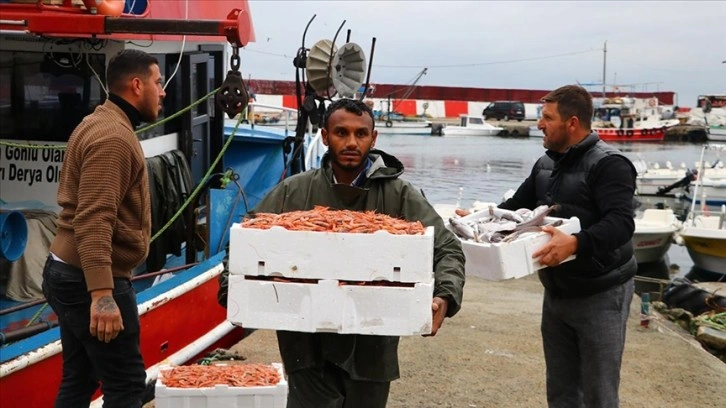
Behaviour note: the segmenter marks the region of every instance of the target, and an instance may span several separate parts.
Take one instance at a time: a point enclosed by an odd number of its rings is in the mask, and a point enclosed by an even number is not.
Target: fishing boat
[[[162,192],[165,198],[176,198],[176,213],[153,221],[150,257],[134,274],[133,283],[137,296],[141,328],[141,347],[150,391],[161,364],[181,364],[194,361],[217,347],[229,347],[242,339],[243,329],[226,321],[226,309],[218,304],[219,277],[225,267],[230,223],[243,217],[280,179],[304,171],[304,128],[290,135],[284,130],[241,124],[248,98],[240,71],[239,48],[254,40],[249,4],[244,0],[187,0],[181,8],[174,2],[153,2],[142,0],[95,0],[52,2],[0,2],[0,58],[3,62],[0,108],[0,156],[0,250],[0,266],[11,275],[0,283],[0,407],[51,407],[61,380],[62,350],[56,316],[44,301],[39,285],[49,242],[26,227],[37,224],[29,218],[31,212],[57,212],[56,195],[65,142],[82,117],[105,100],[104,81],[107,60],[124,48],[139,48],[156,56],[168,85],[164,111],[158,123],[137,130],[152,180],[156,163],[173,158],[163,169],[180,190]],[[27,297],[9,296],[9,285],[22,286]],[[154,245],[172,238],[178,242],[172,250]],[[308,113],[301,108],[297,114],[307,123]],[[100,406],[102,398],[99,391],[92,406]],[[22,264],[31,265],[17,274],[15,268]],[[152,199],[154,215],[161,205]],[[238,120],[225,123],[224,115]]]
[[[717,274],[726,275],[726,202],[716,211],[710,210],[705,195],[701,195],[700,201],[692,200],[691,209],[684,223],[679,235],[696,267]],[[703,146],[701,154],[701,164],[706,152],[721,152],[726,151],[726,145],[709,144]],[[699,178],[695,185],[693,193],[694,197],[699,197],[699,193],[704,190],[704,186],[706,182],[704,178]]]
[[[460,125],[447,125],[442,130],[443,135],[448,137],[455,136],[494,136],[499,134],[504,128],[491,125],[482,116],[466,115],[460,115]]]
[[[645,99],[641,98],[618,97],[616,98],[605,98],[602,102],[598,101],[595,107],[595,119],[592,124],[592,128],[602,140],[610,142],[644,142],[663,141],[668,129],[679,123],[677,119],[661,119],[658,98],[654,97]]]
[[[674,213],[671,209],[645,209],[640,217],[635,217],[635,228],[632,241],[636,260],[639,264],[657,262],[663,259],[663,258],[668,251],[674,239],[674,233],[680,229],[681,224],[677,219]]]

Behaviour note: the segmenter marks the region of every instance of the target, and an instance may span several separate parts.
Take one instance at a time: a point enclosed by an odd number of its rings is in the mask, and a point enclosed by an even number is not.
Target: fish
[[[518,214],[516,212],[491,206],[489,208],[489,213],[490,215],[520,223],[524,222],[523,218]]]
[[[533,225],[516,231],[508,235],[501,240],[501,242],[510,242],[515,240],[525,233],[538,232],[542,231],[542,226],[535,226]],[[550,225],[554,227],[559,226],[563,224],[563,220],[557,220],[552,223],[545,225]]]
[[[454,217],[450,217],[449,222],[453,229],[456,234],[461,237],[466,239],[475,240],[476,235],[474,229],[465,223]]]

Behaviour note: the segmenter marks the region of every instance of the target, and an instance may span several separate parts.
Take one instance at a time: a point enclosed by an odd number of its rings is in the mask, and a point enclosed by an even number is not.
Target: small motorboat
[[[710,180],[705,177],[700,177],[696,180],[693,190],[693,197],[701,197],[700,201],[691,200],[691,209],[684,223],[679,235],[686,247],[696,267],[708,271],[726,275],[726,202],[721,203],[719,211],[714,211],[709,208],[710,204],[705,195],[698,195],[702,192],[708,191]],[[701,155],[701,175],[704,166],[703,157],[706,151],[715,151],[719,152],[726,151],[726,145],[714,144],[704,145]],[[726,190],[726,184],[721,183],[717,186],[722,190]],[[701,205],[697,211],[696,204]]]
[[[681,228],[681,223],[677,219],[674,213],[671,209],[646,209],[643,213],[641,217],[635,218],[635,231],[632,239],[636,260],[639,264],[657,262],[661,260],[668,251],[674,239],[674,233]]]
[[[497,127],[490,124],[485,121],[484,117],[469,115],[460,115],[460,125],[453,125],[444,127],[442,130],[443,136],[494,136],[499,134],[504,129],[501,127]]]

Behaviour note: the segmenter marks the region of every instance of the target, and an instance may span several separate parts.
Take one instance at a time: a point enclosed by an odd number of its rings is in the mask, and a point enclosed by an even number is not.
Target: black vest
[[[604,143],[593,133],[555,161],[548,155],[542,156],[535,165],[537,206],[559,204],[562,209],[550,215],[563,218],[578,217],[582,229],[587,229],[601,218],[591,190],[598,187],[590,184],[590,178],[600,160],[610,155],[623,155],[618,150]],[[624,283],[637,273],[637,264],[633,255],[632,240],[620,247],[598,258],[578,256],[575,260],[553,267],[540,270],[539,277],[544,286],[556,296],[565,297],[588,296],[605,290],[615,285]]]

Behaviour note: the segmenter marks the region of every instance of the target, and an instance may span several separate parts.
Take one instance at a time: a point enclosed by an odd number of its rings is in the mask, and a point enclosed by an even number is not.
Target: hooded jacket
[[[447,317],[451,317],[457,313],[461,305],[464,282],[464,257],[459,240],[445,227],[441,218],[425,198],[422,192],[410,183],[399,178],[404,169],[402,163],[393,156],[378,150],[372,150],[369,154],[372,164],[366,172],[366,179],[360,188],[342,184],[334,184],[330,158],[327,154],[323,157],[321,168],[295,175],[282,181],[256,206],[255,212],[279,213],[312,209],[315,205],[326,206],[332,209],[363,211],[372,210],[411,221],[420,220],[424,226],[434,226],[434,275],[435,281],[434,296],[448,299]],[[353,380],[391,381],[399,377],[397,350],[399,337],[321,333],[308,333],[277,331],[279,348],[287,372],[322,366],[326,360],[346,370]]]

